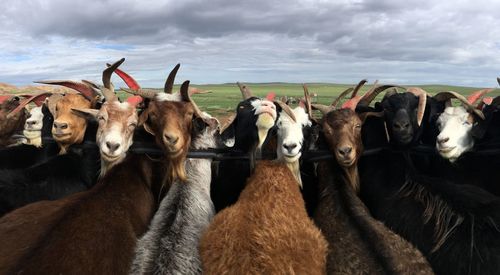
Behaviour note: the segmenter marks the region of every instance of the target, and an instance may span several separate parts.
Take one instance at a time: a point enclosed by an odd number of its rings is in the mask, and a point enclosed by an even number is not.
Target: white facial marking
[[[33,131],[41,131],[43,124],[43,117],[42,108],[41,106],[39,107],[35,107],[30,110],[30,117],[26,120],[24,128],[24,130]]]
[[[473,125],[470,115],[463,107],[459,106],[457,107],[447,107],[443,113],[438,118],[437,123],[440,133],[437,138],[436,143],[436,148],[442,157],[448,159],[452,162],[459,158],[464,152],[468,151],[473,147],[474,143],[471,132]]]
[[[273,102],[270,101],[265,99],[261,100],[262,99],[258,99],[251,101],[251,103],[252,107],[253,105],[255,111],[255,115],[259,115],[265,113],[269,114],[272,117],[273,121],[275,120],[277,115],[276,111],[276,107]]]
[[[156,96],[156,100],[159,101],[172,101],[181,102],[182,100],[182,98],[179,92],[171,94],[163,93],[164,92],[159,92]]]
[[[278,159],[284,159],[288,162],[293,162],[299,159],[301,155],[301,151],[303,143],[304,138],[302,129],[307,126],[311,126],[311,122],[308,117],[307,113],[305,111],[302,107],[297,107],[292,110],[296,118],[296,123],[284,111],[280,112],[280,117],[278,118],[277,125],[278,146],[277,151]]]

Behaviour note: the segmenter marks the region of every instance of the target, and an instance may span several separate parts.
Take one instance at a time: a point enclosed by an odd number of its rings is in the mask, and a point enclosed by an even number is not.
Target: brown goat
[[[48,106],[50,111],[54,118],[52,129],[52,134],[54,139],[58,144],[60,148],[60,154],[66,153],[69,146],[80,143],[83,141],[87,125],[86,119],[72,110],[73,109],[84,109],[95,108],[99,94],[88,84],[70,81],[41,81],[37,83],[57,85],[63,86],[77,90],[80,93],[56,94],[50,97]]]
[[[158,193],[165,178],[171,176],[165,166],[169,163],[152,161],[148,156],[128,155],[121,163],[117,164],[102,177],[94,188],[86,192],[79,193],[57,201],[47,201],[35,203],[16,210],[0,219],[0,274],[22,273],[27,274],[125,274],[129,272],[137,239],[145,232],[158,202]],[[195,102],[165,102],[162,109],[156,109],[155,118],[160,121],[166,120],[165,115],[171,120],[177,121],[178,129],[190,129],[197,109]],[[170,133],[155,125],[149,128],[155,136],[163,136]],[[188,80],[181,87],[181,96],[188,99]],[[162,148],[169,148],[171,140],[161,138],[157,140]],[[177,112],[166,112],[172,108],[176,108]],[[165,155],[170,154],[171,150],[165,149]],[[193,106],[179,108],[182,104]],[[183,164],[185,159],[177,158]],[[180,113],[183,109],[187,113]]]
[[[359,191],[359,177],[357,167],[357,163],[363,149],[361,141],[361,131],[362,119],[353,110],[361,97],[357,97],[343,105],[351,108],[336,109],[325,106],[315,106],[323,112],[321,123],[327,145],[335,157],[335,161],[321,162],[318,166],[319,190],[320,194],[319,203],[314,216],[315,221],[329,242],[329,252],[327,262],[327,268],[328,274],[434,274],[427,261],[416,248],[373,218],[365,206],[357,195]]]
[[[307,214],[298,183],[289,168],[284,164],[271,161],[261,161],[256,164],[254,174],[247,180],[247,184],[236,203],[218,213],[201,239],[200,250],[204,274],[325,274],[327,246],[326,240]]]
[[[2,96],[0,104],[0,148],[13,144],[16,142],[12,137],[16,132],[22,133],[27,116],[27,113],[24,109],[21,111],[9,116],[9,112],[10,113],[19,106],[20,102],[19,97],[15,96]]]

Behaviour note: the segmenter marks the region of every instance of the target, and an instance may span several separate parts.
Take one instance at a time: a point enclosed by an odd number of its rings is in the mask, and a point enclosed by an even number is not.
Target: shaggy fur
[[[135,258],[132,267],[131,274],[201,274],[201,264],[198,250],[199,242],[202,233],[208,226],[215,212],[213,204],[210,198],[211,164],[211,159],[187,159],[186,164],[187,182],[174,181],[167,195],[162,201],[159,208],[154,217],[147,233],[139,240]],[[216,137],[217,129],[206,128],[200,135],[192,140],[192,149],[207,149],[216,147]]]
[[[382,221],[394,231],[418,247],[427,258],[437,274],[497,274],[500,269],[500,202],[499,198],[476,186],[464,184],[458,184],[438,178],[429,177],[415,171],[408,162],[408,157],[400,152],[384,152],[368,157],[361,166],[363,171],[361,180],[362,186],[362,198],[376,218]]]
[[[217,214],[202,238],[200,248],[204,274],[325,274],[327,243],[323,236],[307,215],[298,184],[290,171],[285,165],[271,161],[262,161],[257,163],[254,174],[248,179],[247,184],[236,203]]]
[[[154,169],[155,165],[145,156],[131,155],[113,169],[90,191],[79,193],[57,201],[44,201],[28,205],[0,218],[0,274],[124,274],[129,271],[137,238],[144,233],[155,208],[155,197],[151,191],[153,183],[158,181],[152,176],[160,172]]]
[[[361,142],[361,120],[351,109],[341,109],[332,111],[325,115],[321,123],[324,130],[324,137],[335,158],[335,162],[323,162],[318,165],[318,172],[320,196],[314,219],[328,240],[330,245],[327,263],[327,270],[329,274],[433,274],[432,270],[427,262],[420,252],[405,240],[398,236],[372,217],[357,195],[359,191],[359,177],[357,167],[357,163],[363,149]],[[341,148],[352,148],[349,154],[339,154]]]

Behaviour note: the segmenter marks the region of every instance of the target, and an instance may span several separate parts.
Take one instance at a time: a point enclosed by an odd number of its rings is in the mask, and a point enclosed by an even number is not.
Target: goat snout
[[[283,144],[283,147],[287,150],[291,152],[292,151],[297,147],[297,144],[295,143],[291,144]]]
[[[352,147],[348,146],[345,146],[338,149],[339,156],[340,155],[344,157],[350,156],[349,155],[352,151]]]
[[[407,131],[410,127],[410,122],[407,120],[403,121],[400,121],[394,122],[393,126],[394,130],[399,131]]]
[[[35,125],[36,123],[36,121],[32,120],[34,121],[27,120],[26,122],[27,126],[31,127]]]
[[[56,130],[64,130],[68,128],[68,123],[64,122],[62,122],[54,121],[53,126]]]
[[[166,141],[171,145],[175,145],[178,142],[179,138],[178,136],[171,134],[164,134],[165,140]]]
[[[437,143],[441,145],[444,144],[449,141],[449,137],[438,137],[437,142],[439,142]]]
[[[112,153],[116,151],[120,147],[120,143],[117,143],[108,141],[107,143],[106,141],[106,146],[108,149],[110,153]]]

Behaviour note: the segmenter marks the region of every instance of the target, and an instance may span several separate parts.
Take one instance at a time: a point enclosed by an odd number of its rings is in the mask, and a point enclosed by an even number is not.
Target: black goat
[[[71,146],[67,154],[55,156],[47,161],[24,169],[4,169],[0,170],[0,217],[12,210],[33,202],[41,200],[51,200],[58,199],[73,193],[86,190],[94,185],[100,170],[100,156],[98,148],[94,143],[81,145]],[[97,127],[96,123],[90,123],[87,127],[86,135],[91,136],[95,140],[96,131]]]
[[[361,162],[361,196],[371,211],[374,217],[382,221],[391,229],[417,246],[427,258],[437,274],[496,274],[500,268],[500,199],[478,187],[465,184],[461,185],[439,178],[420,175],[412,165],[407,153],[386,151],[379,154],[363,158]]]
[[[253,158],[255,151],[261,151],[263,145],[266,141],[268,135],[268,131],[273,128],[277,117],[276,105],[267,100],[262,100],[252,95],[248,87],[239,84],[244,100],[239,103],[236,110],[236,115],[231,124],[221,133],[223,140],[234,138],[234,145],[231,147],[237,151],[247,153]],[[253,160],[248,161],[242,160],[226,160],[220,162],[218,166],[218,173],[212,173],[213,177],[211,187],[211,195],[216,211],[219,211],[226,207],[235,203],[244,187],[246,180],[250,174],[250,165]]]

